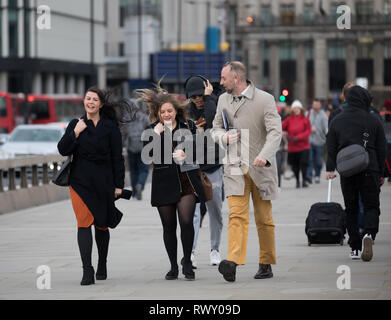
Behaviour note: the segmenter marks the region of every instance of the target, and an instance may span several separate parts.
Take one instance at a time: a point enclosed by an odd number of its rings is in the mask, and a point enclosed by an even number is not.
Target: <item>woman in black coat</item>
[[[115,228],[122,218],[122,214],[114,205],[115,198],[120,196],[124,185],[124,160],[122,154],[122,137],[115,116],[115,112],[112,105],[108,102],[106,93],[93,87],[87,90],[84,100],[84,106],[86,114],[79,119],[73,119],[69,124],[64,135],[58,144],[58,150],[62,156],[72,156],[72,160],[70,176],[70,194],[78,225],[78,241],[83,267],[83,277],[80,285],[89,285],[94,283],[94,269],[91,262],[92,246],[92,238],[91,225],[95,225],[95,238],[98,250],[99,257],[96,280],[105,280],[107,276],[106,262],[110,236],[108,228]]]
[[[177,211],[181,232],[181,237],[184,256],[184,260],[182,272],[187,280],[194,280],[195,276],[190,259],[194,236],[193,220],[196,202],[206,202],[204,190],[201,182],[199,169],[193,167],[186,171],[183,166],[178,164],[186,158],[194,156],[195,150],[193,154],[186,154],[181,147],[177,148],[179,142],[174,138],[179,134],[187,134],[191,141],[195,142],[196,126],[191,120],[186,120],[185,109],[187,102],[181,103],[172,95],[165,92],[158,87],[158,91],[146,89],[139,91],[140,96],[139,101],[146,102],[149,108],[152,122],[150,129],[144,132],[143,137],[148,141],[145,145],[153,156],[153,162],[151,205],[157,207],[163,226],[163,239],[171,264],[171,270],[164,276],[168,280],[178,279],[177,248],[177,239],[176,235],[177,221]],[[144,158],[143,162],[150,162]]]

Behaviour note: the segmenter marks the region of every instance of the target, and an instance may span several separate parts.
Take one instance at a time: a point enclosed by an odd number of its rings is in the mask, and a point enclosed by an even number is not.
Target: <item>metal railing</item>
[[[58,167],[67,158],[59,155],[47,155],[43,156],[39,156],[18,158],[2,159],[0,161],[0,192],[11,191],[19,189],[24,189],[30,186],[38,186],[41,184],[49,184],[51,180],[58,171]],[[4,184],[4,179],[8,179],[8,183]]]
[[[67,158],[60,155],[42,155],[38,156],[18,158],[0,159],[0,193],[42,185],[46,185],[50,184],[52,179],[56,174],[59,168],[66,159]],[[128,171],[128,157],[126,152],[124,150],[125,171]]]

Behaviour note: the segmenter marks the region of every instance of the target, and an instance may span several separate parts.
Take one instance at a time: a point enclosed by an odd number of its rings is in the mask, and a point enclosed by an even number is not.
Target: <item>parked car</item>
[[[10,158],[28,156],[39,155],[58,154],[57,145],[66,130],[63,126],[55,125],[39,125],[32,124],[28,125],[21,125],[16,127],[11,134],[7,142],[0,147],[0,158]]]
[[[8,141],[9,137],[9,134],[4,134],[0,133],[0,146],[1,146]]]

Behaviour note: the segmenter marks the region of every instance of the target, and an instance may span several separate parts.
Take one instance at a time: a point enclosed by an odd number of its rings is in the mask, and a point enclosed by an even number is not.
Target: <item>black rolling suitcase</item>
[[[329,180],[328,195],[328,201],[316,203],[312,205],[306,219],[305,232],[308,238],[308,247],[312,244],[338,244],[343,245],[344,241],[344,237],[346,230],[345,217],[345,213],[340,204],[331,201],[332,178]]]

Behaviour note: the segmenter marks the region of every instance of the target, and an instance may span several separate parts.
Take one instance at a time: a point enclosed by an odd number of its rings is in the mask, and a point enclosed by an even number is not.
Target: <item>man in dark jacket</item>
[[[369,165],[364,171],[349,177],[345,177],[341,176],[341,184],[346,210],[346,221],[351,251],[350,257],[353,259],[361,259],[365,261],[370,261],[373,255],[372,248],[372,240],[378,231],[380,210],[380,183],[381,175],[384,170],[386,151],[386,141],[383,127],[378,118],[374,114],[370,112],[372,97],[368,91],[359,86],[353,86],[348,91],[346,97],[347,106],[342,111],[339,115],[334,118],[330,125],[326,143],[328,152],[326,180],[334,178],[334,171],[336,167],[336,162],[337,154],[341,149],[350,145],[357,144],[365,146],[369,156]],[[365,218],[364,238],[361,240],[359,233],[358,220],[358,213],[359,193],[361,196],[364,208]]]
[[[206,144],[204,151],[204,158],[200,166],[202,171],[206,173],[212,184],[213,192],[213,199],[206,202],[206,207],[209,214],[210,228],[210,239],[211,243],[210,262],[211,265],[218,265],[221,261],[219,250],[223,223],[222,216],[222,202],[223,172],[222,167],[218,158],[219,152],[219,148],[217,144],[213,143],[212,145]],[[213,88],[208,79],[201,76],[190,76],[185,83],[186,98],[190,98],[189,110],[190,118],[196,122],[198,130],[205,131],[213,127],[213,122],[216,112],[218,99],[213,93]],[[200,205],[197,204],[194,220],[195,235],[194,239],[192,259],[193,267],[196,266],[194,257],[200,225]],[[212,164],[207,162],[211,157],[215,160]]]

